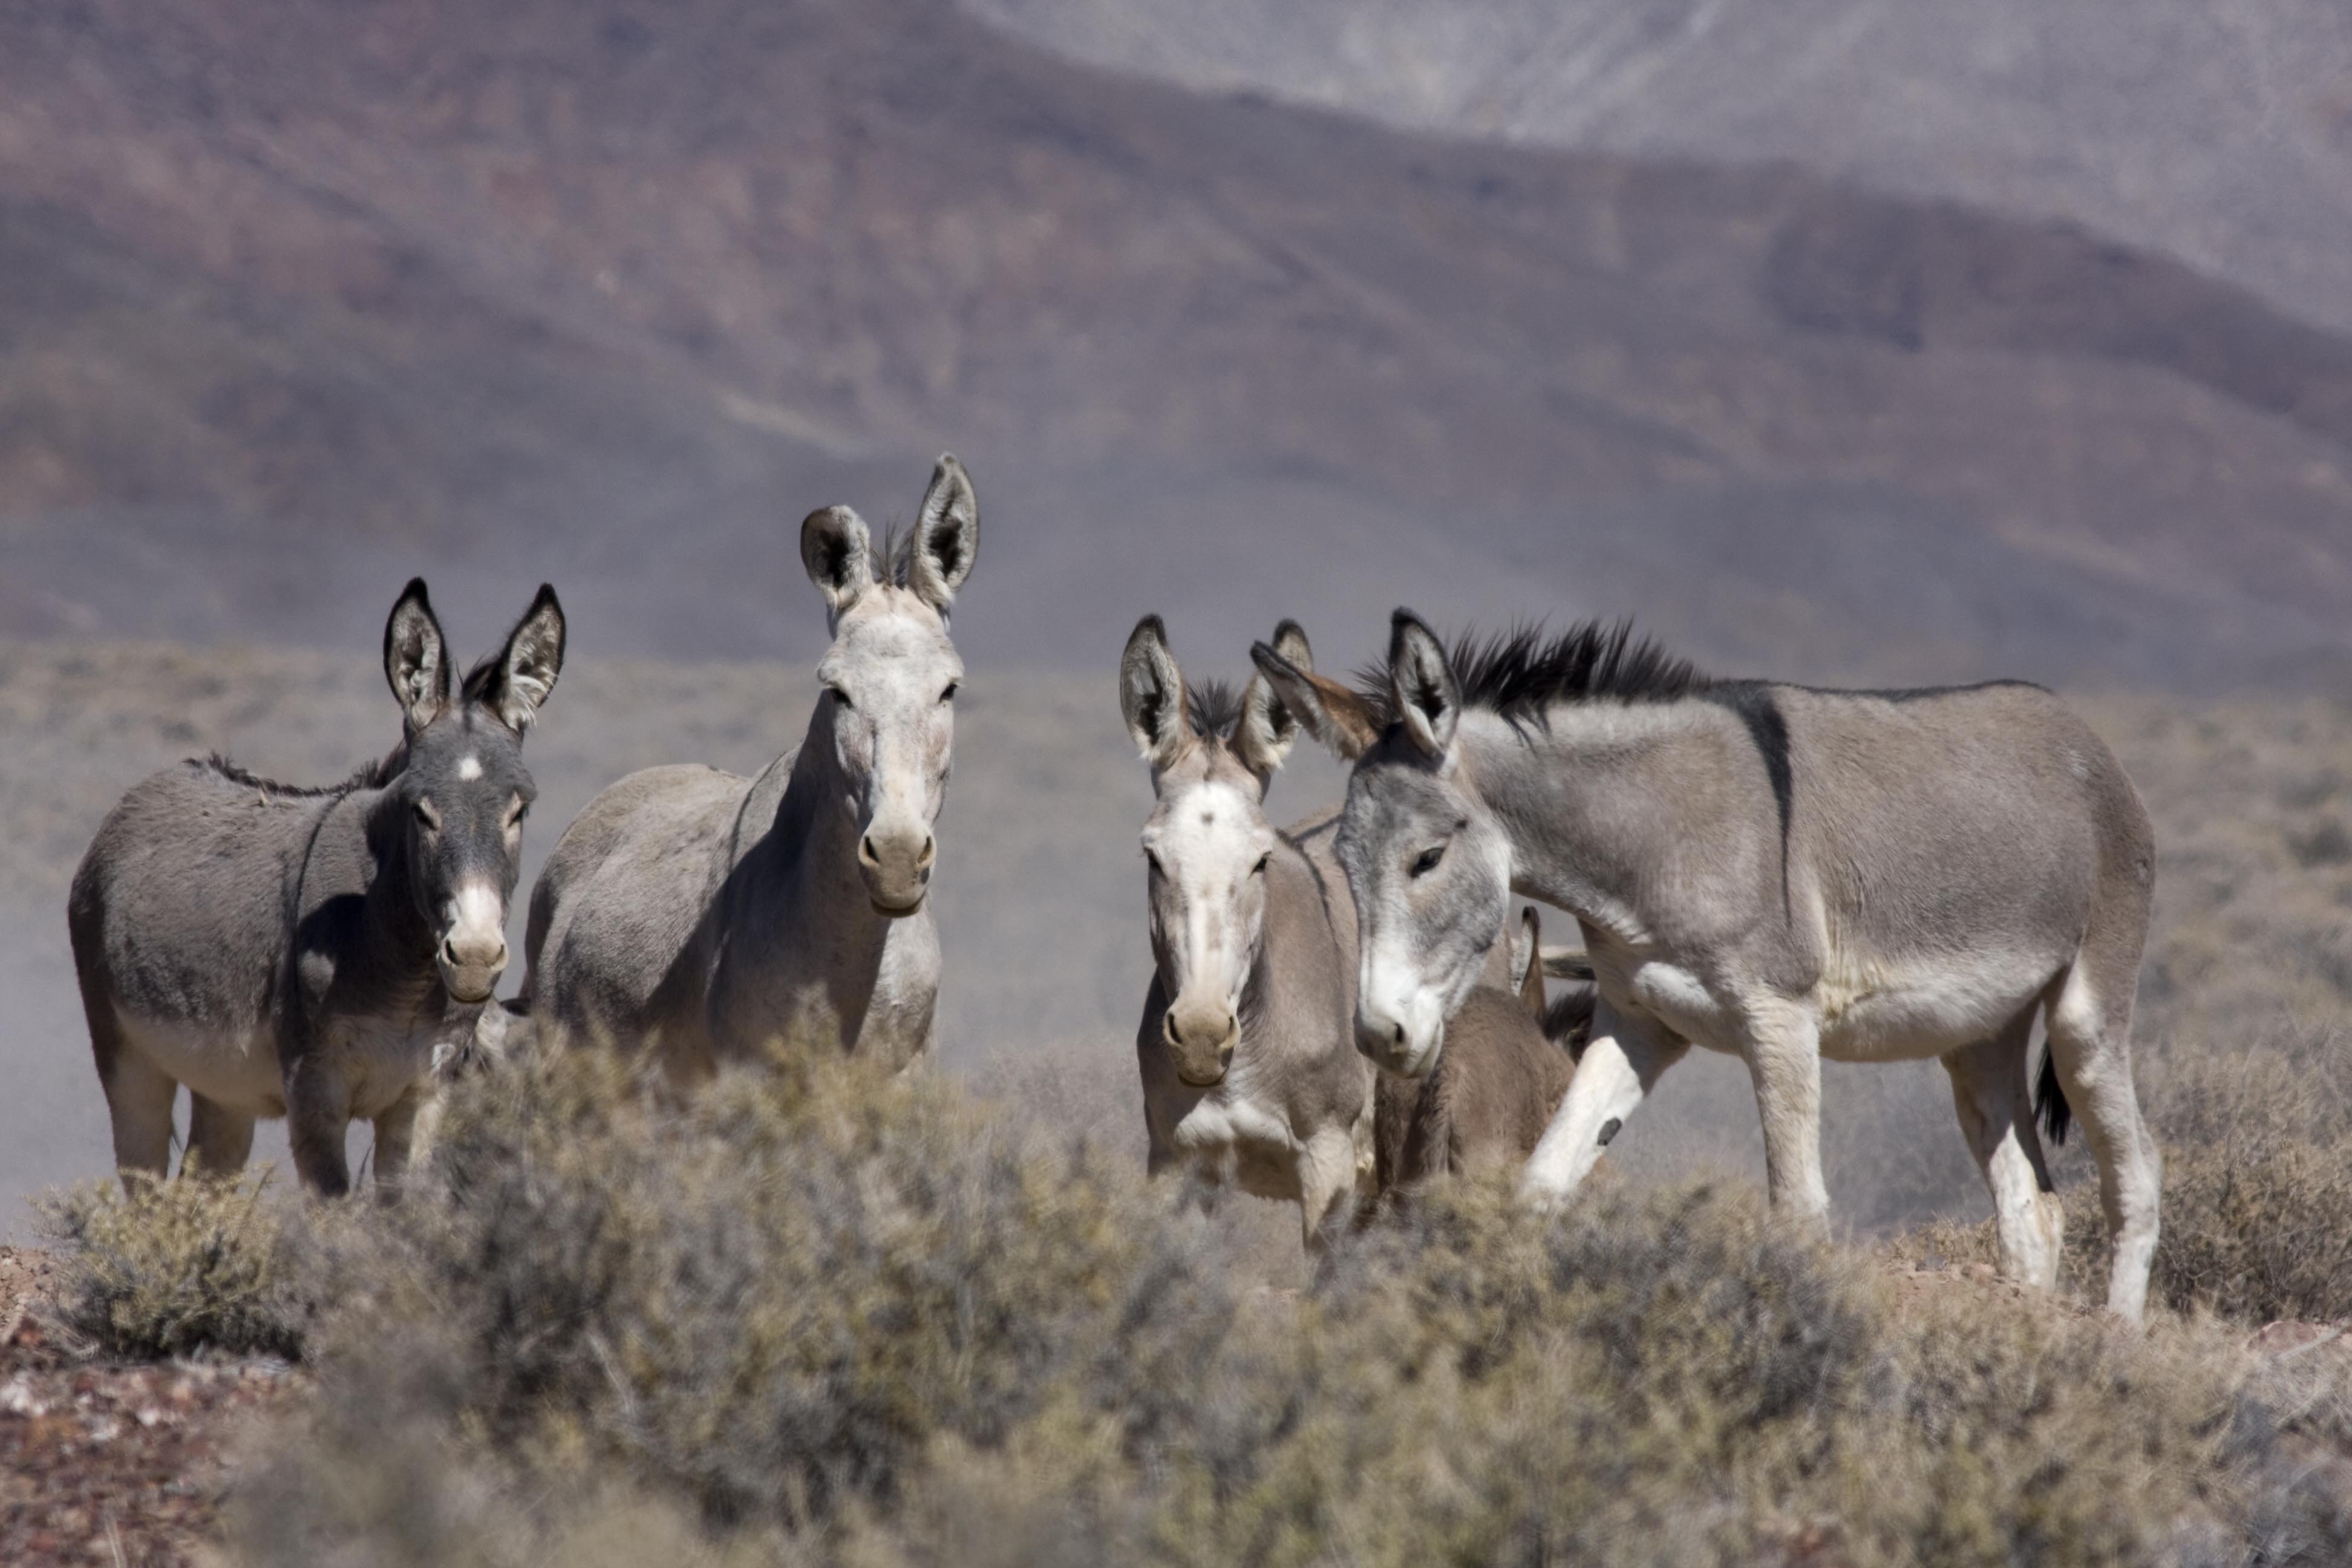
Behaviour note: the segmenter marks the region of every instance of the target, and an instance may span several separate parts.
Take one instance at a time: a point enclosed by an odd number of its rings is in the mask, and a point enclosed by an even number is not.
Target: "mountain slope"
[[[1291,107],[1218,100],[1049,58],[940,5],[690,0],[657,14],[544,0],[324,9],[284,0],[196,0],[163,16],[119,0],[0,16],[0,238],[15,281],[0,298],[0,530],[20,568],[0,597],[5,626],[355,639],[406,569],[457,573],[490,615],[533,573],[560,577],[583,633],[604,646],[691,653],[806,650],[816,634],[789,526],[819,500],[904,512],[932,452],[954,446],[978,475],[991,531],[959,638],[982,657],[1095,662],[1144,607],[1233,644],[1294,613],[1353,658],[1400,598],[1444,617],[1636,611],[1708,657],[1816,675],[2092,672],[2207,680],[2276,677],[2352,645],[2352,343],[2174,263],[2057,225],[1874,195],[1798,171],[1440,142]]]
[[[1252,89],[1431,131],[1633,155],[1752,161],[1780,159],[1893,191],[2084,223],[2238,281],[2315,321],[2352,329],[2352,13],[2332,0],[2275,0],[2259,6],[2187,0],[1784,0],[1740,6],[1710,0],[1307,0],[1278,6],[1216,0],[1137,5],[1119,0],[965,0],[974,12],[1049,48],[1213,91]]]

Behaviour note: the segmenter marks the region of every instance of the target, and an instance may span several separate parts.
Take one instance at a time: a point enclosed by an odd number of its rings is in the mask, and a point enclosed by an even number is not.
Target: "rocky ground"
[[[93,1564],[136,1568],[198,1561],[215,1531],[240,1436],[251,1422],[287,1400],[299,1380],[282,1362],[208,1360],[122,1366],[90,1358],[46,1320],[40,1308],[56,1278],[52,1258],[37,1249],[0,1247],[0,1563],[14,1564]]]

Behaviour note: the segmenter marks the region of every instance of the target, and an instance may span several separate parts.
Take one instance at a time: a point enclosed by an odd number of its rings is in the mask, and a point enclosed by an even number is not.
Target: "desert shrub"
[[[935,1079],[886,1079],[853,1066],[824,1073],[734,1074],[674,1111],[602,1055],[526,1062],[459,1092],[444,1124],[437,1161],[445,1189],[394,1214],[378,1316],[443,1324],[461,1354],[462,1419],[505,1442],[562,1439],[683,1493],[713,1522],[824,1520],[850,1497],[890,1500],[907,1467],[937,1433],[993,1444],[1055,1384],[1102,1364],[1137,1381],[1140,1420],[1151,1387],[1204,1352],[1231,1314],[1231,1294],[1200,1262],[1197,1227],[1172,1226],[1136,1178],[1077,1144],[1044,1152],[1000,1137],[951,1087]]]
[[[208,1350],[299,1358],[320,1301],[282,1207],[265,1199],[268,1175],[235,1182],[187,1179],[164,1183],[131,1173],[121,1183],[90,1184],[46,1200],[39,1210],[42,1230],[59,1246],[61,1283],[51,1309],[59,1325],[109,1355],[161,1359]]]
[[[2208,1310],[2252,1326],[2281,1319],[2335,1321],[2352,1316],[2352,1034],[2330,1028],[2273,1028],[2248,1047],[2220,1054],[2176,1045],[2150,1064],[2143,1090],[2144,1110],[2165,1153],[2161,1232],[2151,1279],[2151,1300],[2179,1312]],[[2079,1179],[2062,1186],[2068,1230],[2061,1280],[2069,1290],[2099,1299],[2105,1295],[2107,1240],[2095,1183],[2083,1168]],[[1990,1221],[1976,1226],[1939,1223],[1892,1240],[1888,1252],[1907,1261],[1996,1262],[1997,1244]]]
[[[315,1344],[313,1410],[244,1484],[238,1537],[254,1563],[513,1564],[602,1557],[856,1564],[1748,1563],[1816,1559],[1857,1564],[2328,1561],[2342,1508],[2311,1459],[2352,1440],[2352,1397],[2265,1381],[2240,1331],[2179,1322],[2145,1334],[1973,1285],[1900,1297],[1864,1255],[1790,1233],[1739,1184],[1601,1192],[1549,1219],[1527,1213],[1501,1181],[1441,1185],[1339,1247],[1304,1293],[1236,1289],[1209,1228],[1142,1184],[1129,1162],[1012,1133],[942,1082],[843,1072],[726,1080],[683,1110],[666,1109],[607,1060],[524,1063],[454,1096],[436,1187],[371,1220],[367,1242],[334,1263],[347,1298]]]

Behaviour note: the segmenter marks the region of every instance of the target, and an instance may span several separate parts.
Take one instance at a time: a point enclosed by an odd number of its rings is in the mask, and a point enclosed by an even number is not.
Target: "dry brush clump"
[[[62,1279],[47,1313],[68,1336],[112,1357],[154,1360],[205,1351],[298,1357],[308,1329],[320,1311],[320,1279],[306,1266],[306,1241],[332,1222],[320,1215],[298,1216],[267,1194],[268,1178],[163,1182],[132,1173],[118,1183],[89,1184],[40,1204],[40,1227],[59,1250]]]
[[[2333,1361],[2284,1384],[2243,1348],[2243,1331],[2172,1321],[2146,1333],[1993,1291],[1901,1300],[1867,1256],[1788,1233],[1738,1184],[1599,1193],[1549,1220],[1529,1215],[1499,1183],[1444,1186],[1341,1247],[1301,1296],[1242,1288],[1214,1231],[1118,1160],[1021,1135],[940,1081],[838,1071],[732,1078],[678,1110],[604,1059],[525,1060],[457,1089],[432,1182],[310,1247],[344,1298],[309,1343],[318,1397],[243,1489],[238,1544],[253,1563],[497,1564],[662,1559],[859,1564],[1478,1563],[2323,1563],[2352,1552],[2342,1455],[2352,1446],[2352,1379]]]
[[[2165,1154],[2161,1232],[2151,1280],[2151,1298],[2177,1312],[2207,1311],[2252,1327],[2278,1320],[2352,1321],[2352,1028],[2276,1025],[2240,1049],[2210,1052],[2180,1040],[2149,1055],[2141,1070],[2143,1107]],[[2062,1186],[2068,1223],[2062,1281],[2071,1292],[2095,1295],[2104,1289],[2107,1243],[2095,1181],[2082,1170]],[[1916,1261],[1992,1262],[1998,1255],[1991,1223],[1931,1225],[1888,1244],[1895,1255]]]

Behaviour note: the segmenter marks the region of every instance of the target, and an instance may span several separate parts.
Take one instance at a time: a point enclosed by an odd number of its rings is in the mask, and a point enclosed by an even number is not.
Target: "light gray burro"
[[[524,1001],[539,1027],[561,1039],[648,1053],[680,1084],[706,1078],[724,1062],[756,1062],[771,1050],[856,1052],[904,1066],[931,1046],[940,951],[926,898],[937,854],[933,828],[950,774],[953,700],[963,669],[949,637],[948,610],[972,567],[979,528],[975,494],[959,462],[941,457],[911,532],[897,549],[877,549],[857,513],[840,505],[810,513],[801,527],[801,558],[827,608],[833,642],[816,668],[822,688],[803,742],[751,780],[698,764],[655,767],[625,777],[601,793],[564,832],[531,895]]]
[[[2097,734],[2045,689],[2020,683],[1910,691],[1856,692],[1708,679],[1616,626],[1444,647],[1421,621],[1398,611],[1384,673],[1360,691],[1318,677],[1264,643],[1252,655],[1284,704],[1353,764],[1337,847],[1363,926],[1355,1029],[1381,1066],[1410,1076],[1427,1072],[1442,1047],[1444,1018],[1475,980],[1514,889],[1571,911],[1581,926],[1601,993],[1591,1039],[1569,1092],[1522,1177],[1537,1201],[1563,1200],[1665,1069],[1695,1044],[1743,1058],[1757,1091],[1774,1203],[1811,1217],[1827,1209],[1819,1153],[1819,1061],[1939,1058],[1993,1198],[2004,1271],[2037,1288],[2054,1285],[2063,1231],[2032,1118],[2037,1100],[2054,1137],[2079,1110],[2096,1158],[2112,1253],[2108,1309],[2139,1317],[2158,1234],[2160,1161],[2133,1089],[2129,1026],[2156,868],[2151,826],[2137,794]],[[2029,1093],[2029,1043],[2037,1013],[2050,1039],[2037,1093]]]
[[[1121,713],[1150,771],[1156,805],[1142,831],[1154,966],[1136,1040],[1153,1175],[1189,1169],[1209,1184],[1300,1205],[1306,1247],[1316,1252],[1334,1215],[1347,1217],[1373,1190],[1370,1068],[1351,1041],[1356,921],[1328,850],[1337,812],[1326,811],[1277,832],[1262,810],[1265,792],[1297,735],[1298,723],[1257,678],[1238,696],[1213,682],[1188,688],[1155,615],[1137,625],[1120,659]],[[1285,621],[1274,638],[1294,668],[1312,668],[1305,635]]]
[[[1516,993],[1482,984],[1473,986],[1444,1024],[1444,1048],[1429,1071],[1416,1079],[1380,1072],[1375,1089],[1376,1187],[1383,1198],[1430,1178],[1513,1165],[1530,1157],[1569,1089],[1590,1029],[1595,995],[1591,985],[1573,985],[1556,999],[1546,998],[1539,916],[1528,906],[1510,958]]]
[[[109,1102],[117,1163],[124,1172],[166,1173],[179,1084],[192,1094],[186,1167],[226,1174],[246,1164],[257,1118],[286,1115],[298,1174],[323,1194],[349,1190],[345,1132],[352,1118],[373,1120],[377,1180],[395,1178],[406,1165],[437,1038],[488,1001],[508,960],[503,932],[534,784],[521,760],[522,737],[561,670],[566,626],[553,591],[544,585],[499,654],[472,669],[454,698],[445,640],[420,579],[402,593],[385,627],[384,668],[403,713],[404,739],[388,756],[332,788],[297,788],[261,780],[217,758],[167,769],[133,788],[108,816],[78,869],[68,903],[70,936],[99,1075]]]

